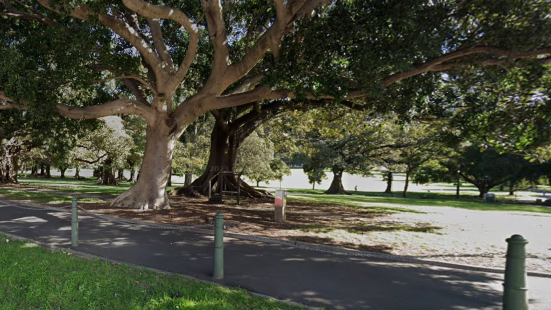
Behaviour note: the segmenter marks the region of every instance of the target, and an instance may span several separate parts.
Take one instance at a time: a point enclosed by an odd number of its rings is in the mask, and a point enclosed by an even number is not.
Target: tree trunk
[[[246,136],[242,135],[236,135],[230,130],[221,126],[216,122],[212,131],[209,158],[206,169],[201,176],[196,179],[187,187],[173,189],[170,193],[172,195],[187,195],[196,196],[197,194],[204,195],[208,195],[209,191],[209,180],[210,182],[211,192],[216,193],[220,191],[217,176],[220,172],[229,171],[233,172],[235,165],[237,153],[237,149]],[[250,197],[263,198],[272,196],[269,192],[257,189],[241,181],[240,186],[241,195]],[[238,185],[237,176],[229,176],[225,185],[235,191]]]
[[[489,191],[488,187],[484,184],[475,184],[475,185],[479,191],[479,195],[478,196],[479,198],[483,198],[485,193],[486,194]]]
[[[515,189],[515,181],[511,180],[509,184],[509,195],[512,196],[514,195]]]
[[[342,184],[342,176],[344,172],[344,169],[340,168],[333,167],[332,171],[333,171],[334,176],[331,184],[329,188],[325,193],[328,194],[340,194],[351,195],[351,194],[347,192],[344,188]]]
[[[45,172],[44,168],[45,170],[45,166],[42,162],[40,165],[40,176],[43,177],[45,176]]]
[[[191,185],[192,181],[192,174],[190,173],[185,173],[184,180],[184,186],[188,186]]]
[[[315,190],[315,183],[316,182],[312,183],[312,190]]]
[[[387,186],[385,190],[385,194],[387,194],[392,195],[392,191],[393,173],[390,171],[388,171],[386,176]]]
[[[75,176],[74,174],[75,179],[79,179],[80,177],[80,170],[78,166],[76,167],[75,168]]]
[[[115,176],[115,172],[113,167],[112,166],[113,161],[111,158],[107,158],[106,160],[100,169],[101,171],[101,176],[100,183],[103,185],[118,185],[117,179]]]
[[[13,138],[9,140],[4,139],[0,141],[0,183],[18,183],[17,176],[17,160],[16,154],[18,150],[17,146],[15,146],[15,139]]]
[[[120,181],[124,180],[124,169],[118,169],[117,176],[117,180]]]
[[[117,197],[110,205],[114,207],[131,208],[143,210],[152,209],[169,209],[170,207],[166,192],[167,184],[172,158],[176,138],[169,127],[165,123],[165,119],[159,118],[155,127],[148,126],[146,133],[146,143],[144,156],[138,179],[135,185]]]
[[[409,180],[410,172],[409,170],[406,170],[405,181],[404,188],[402,196],[405,198],[407,197],[407,192],[409,184]]]
[[[60,178],[65,178],[65,173],[67,169],[66,167],[62,167],[64,168],[60,168]]]
[[[50,164],[46,164],[46,173],[45,178],[51,178],[51,166]]]
[[[135,169],[136,168],[132,167],[130,169],[130,176],[128,180],[128,181],[132,183],[136,181],[135,178]]]

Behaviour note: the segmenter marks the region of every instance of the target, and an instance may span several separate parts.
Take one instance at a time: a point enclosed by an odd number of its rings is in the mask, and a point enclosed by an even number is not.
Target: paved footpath
[[[458,309],[501,310],[502,286],[502,275],[397,262],[381,259],[352,257],[304,250],[280,245],[225,237],[225,279],[219,283],[238,287],[284,300],[290,300],[310,306],[337,309],[426,310],[439,309],[446,310]],[[98,256],[211,281],[213,248],[213,239],[210,235],[185,231],[167,231],[128,227],[88,216],[80,213],[80,242],[79,251]],[[35,240],[46,245],[58,247],[70,247],[70,214],[63,212],[28,210],[6,205],[0,201],[0,231]],[[551,279],[529,277],[530,310],[551,310]]]

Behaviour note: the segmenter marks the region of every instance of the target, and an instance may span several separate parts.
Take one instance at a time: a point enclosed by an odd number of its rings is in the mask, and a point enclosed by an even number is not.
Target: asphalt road
[[[473,309],[496,310],[501,309],[503,275],[404,263],[370,258],[360,258],[316,252],[279,245],[225,237],[225,279],[219,283],[242,288],[284,300],[290,300],[310,306],[325,307],[331,309],[373,309],[392,310]],[[79,251],[111,259],[195,277],[199,279],[211,280],[213,251],[213,239],[210,235],[184,231],[165,231],[153,229],[131,228],[80,214],[80,242]],[[70,214],[61,212],[27,210],[5,205],[0,200],[0,231],[28,238],[54,247],[70,247]],[[551,310],[551,279],[529,277],[530,310]]]

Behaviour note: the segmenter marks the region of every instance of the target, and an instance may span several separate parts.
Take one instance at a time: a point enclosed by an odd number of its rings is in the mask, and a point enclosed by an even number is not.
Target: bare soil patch
[[[372,231],[414,230],[430,230],[439,228],[416,224],[407,226],[389,222],[374,221],[387,217],[391,212],[361,208],[301,202],[294,202],[286,206],[286,223],[274,223],[274,210],[273,201],[268,202],[257,199],[247,199],[238,205],[233,201],[226,200],[225,204],[209,204],[206,198],[171,197],[171,210],[153,210],[141,211],[108,207],[108,204],[81,204],[87,209],[99,214],[134,220],[139,220],[172,225],[199,225],[211,222],[215,214],[219,212],[223,213],[228,224],[248,233],[260,236],[292,241],[299,241],[373,251],[391,253],[392,248],[384,244],[365,244],[356,238],[350,237],[348,233],[323,236],[331,231],[340,230],[347,232],[362,233]]]

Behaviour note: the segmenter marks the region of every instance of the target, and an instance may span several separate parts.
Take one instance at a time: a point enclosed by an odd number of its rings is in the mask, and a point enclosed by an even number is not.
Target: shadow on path
[[[244,288],[281,299],[297,301],[306,305],[340,309],[380,309],[389,310],[398,309],[419,310],[442,309],[501,309],[501,275],[401,263],[377,259],[357,258],[310,251],[273,244],[230,238],[225,238],[225,279],[220,283]],[[208,235],[184,231],[167,231],[126,227],[81,215],[80,220],[80,236],[81,246],[77,249],[83,252],[129,263],[192,276],[200,279],[211,280],[213,245],[213,238]],[[0,205],[0,231],[36,240],[49,246],[70,247],[70,214],[60,212],[24,210]],[[531,310],[549,309],[549,297],[533,295]],[[543,286],[550,287],[551,279],[538,279]]]

